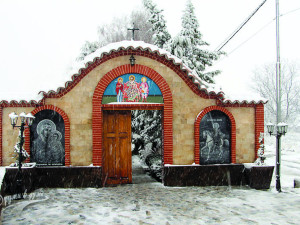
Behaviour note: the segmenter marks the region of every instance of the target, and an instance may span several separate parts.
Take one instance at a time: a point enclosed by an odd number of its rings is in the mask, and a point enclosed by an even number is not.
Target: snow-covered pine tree
[[[82,46],[80,54],[77,58],[77,61],[81,61],[88,55],[96,51],[99,47],[99,42],[92,42],[86,41],[84,45]]]
[[[139,154],[144,162],[147,157],[152,154],[161,154],[162,146],[162,140],[161,142],[162,134],[162,126],[161,122],[162,116],[161,111],[155,110],[133,110],[132,113],[132,144],[134,144],[133,150],[133,154]]]
[[[213,52],[208,50],[204,50],[202,46],[208,46],[209,44],[202,40],[202,35],[199,30],[199,24],[194,12],[194,7],[190,0],[188,0],[182,18],[182,29],[179,35],[178,35],[172,39],[167,48],[171,53],[183,60],[183,61],[190,69],[194,70],[201,79],[209,83],[214,83],[214,76],[221,72],[217,70],[212,72],[204,72],[207,66],[212,66],[213,62],[218,59],[221,53]]]
[[[155,110],[133,110],[132,113],[132,155],[138,155],[142,163],[143,164],[148,166],[150,172],[156,179],[161,180],[162,178],[162,125],[161,121],[162,119],[162,115],[161,111]]]
[[[158,9],[156,4],[151,0],[143,0],[143,4],[146,9],[149,13],[150,17],[148,21],[152,24],[153,38],[154,45],[158,46],[160,48],[165,48],[166,43],[171,39],[171,35],[169,33],[167,29],[166,22],[162,13],[164,11],[159,9]]]

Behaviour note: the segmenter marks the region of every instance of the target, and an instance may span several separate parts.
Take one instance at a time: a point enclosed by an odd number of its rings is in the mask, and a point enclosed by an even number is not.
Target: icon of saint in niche
[[[53,164],[63,164],[64,162],[64,149],[61,142],[62,136],[61,132],[55,130],[51,135],[49,143],[50,151],[49,151],[47,156],[45,157],[48,159],[48,163]]]
[[[116,85],[117,101],[118,102],[122,102],[123,100],[123,78],[119,77],[121,78],[118,78],[118,81]]]
[[[146,81],[147,81],[147,78],[146,77],[142,77],[141,80],[142,82],[140,86],[140,91],[142,99],[142,102],[147,102],[147,98],[149,93],[149,87]]]
[[[140,98],[139,85],[135,80],[135,76],[134,75],[130,75],[129,77],[129,81],[124,84],[124,98],[126,98],[128,102],[138,102]]]
[[[33,156],[34,160],[38,164],[45,164],[49,165],[54,164],[61,164],[63,163],[62,158],[64,158],[64,149],[61,143],[62,134],[58,131],[56,130],[56,126],[54,122],[48,119],[43,119],[45,120],[40,121],[37,126],[37,132],[38,136],[33,142],[32,153],[31,155]]]
[[[222,162],[223,158],[224,151],[226,151],[229,146],[229,142],[228,139],[225,134],[221,131],[220,126],[220,124],[215,122],[216,123],[212,123],[212,127],[209,129],[205,129],[203,132],[202,136],[205,140],[205,145],[204,145],[202,150],[206,153],[202,155],[203,159],[207,158],[206,159],[206,161],[211,160]]]

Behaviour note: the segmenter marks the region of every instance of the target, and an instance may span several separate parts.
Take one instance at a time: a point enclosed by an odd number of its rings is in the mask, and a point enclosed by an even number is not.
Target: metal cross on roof
[[[139,30],[139,28],[135,28],[134,23],[133,24],[133,28],[128,28],[128,30],[132,30],[132,39],[134,42],[134,32],[137,30]]]

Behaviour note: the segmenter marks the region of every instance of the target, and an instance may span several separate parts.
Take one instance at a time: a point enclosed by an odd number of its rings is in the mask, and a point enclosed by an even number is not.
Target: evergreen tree
[[[222,53],[217,53],[202,49],[203,46],[208,46],[208,43],[202,40],[202,35],[199,30],[199,24],[194,12],[194,7],[190,0],[188,0],[184,13],[182,17],[182,29],[179,35],[172,39],[167,48],[171,53],[178,57],[182,59],[185,64],[190,68],[203,80],[209,83],[214,83],[214,76],[220,73],[220,71],[204,72],[207,66],[212,66],[214,60],[217,60]]]
[[[92,42],[86,41],[84,45],[82,46],[80,55],[77,57],[77,61],[81,61],[88,55],[96,51],[99,47],[99,42]]]
[[[143,165],[147,165],[150,173],[153,176],[160,181],[162,178],[162,112],[158,110],[132,110],[132,155],[138,155]]]
[[[164,10],[159,10],[156,5],[151,1],[153,0],[143,0],[143,4],[146,9],[150,14],[150,17],[148,21],[152,24],[152,31],[154,32],[153,36],[153,40],[154,44],[160,48],[165,48],[165,44],[171,39],[171,35],[169,33],[167,29],[166,22],[162,13],[163,11]]]

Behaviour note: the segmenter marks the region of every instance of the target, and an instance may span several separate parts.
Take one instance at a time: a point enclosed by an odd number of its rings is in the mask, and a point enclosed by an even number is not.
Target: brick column
[[[257,154],[257,150],[258,150],[260,146],[259,139],[260,133],[264,133],[264,106],[261,102],[261,104],[256,105],[255,110],[255,150],[255,154],[256,158],[258,157]]]
[[[0,166],[2,166],[2,123],[3,111],[3,107],[0,107]]]

